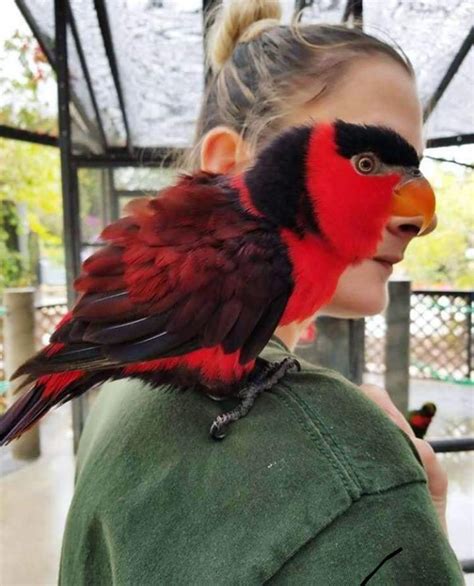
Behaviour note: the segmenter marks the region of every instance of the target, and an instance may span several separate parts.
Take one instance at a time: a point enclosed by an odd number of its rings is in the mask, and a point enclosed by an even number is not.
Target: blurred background
[[[136,196],[153,193],[173,180],[172,157],[191,144],[200,98],[205,85],[203,13],[218,2],[209,0],[2,0],[0,26],[0,295],[0,413],[13,398],[7,378],[24,354],[45,344],[73,297],[71,284],[80,262],[98,247],[101,228],[120,215],[125,203]],[[474,571],[473,366],[474,246],[474,94],[473,9],[470,1],[333,0],[284,0],[285,19],[303,8],[302,22],[362,21],[365,31],[400,45],[414,65],[425,110],[427,147],[421,168],[437,193],[439,226],[432,235],[413,241],[402,264],[396,266],[390,285],[392,301],[385,314],[364,320],[319,319],[300,341],[299,354],[337,369],[356,382],[374,382],[386,387],[403,413],[420,409],[425,402],[434,402],[438,408],[426,435],[438,451],[449,476],[448,524],[452,546],[468,571]],[[74,452],[89,406],[87,398],[49,414],[27,439],[0,451],[0,583],[5,584],[56,584],[62,531],[73,488]],[[474,584],[470,573],[466,583]]]

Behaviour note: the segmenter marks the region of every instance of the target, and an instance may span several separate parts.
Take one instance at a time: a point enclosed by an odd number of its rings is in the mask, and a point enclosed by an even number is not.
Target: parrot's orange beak
[[[429,182],[422,176],[415,178],[411,177],[407,180],[401,182],[395,188],[391,215],[406,217],[423,216],[423,222],[418,235],[423,234],[431,224],[435,213],[435,195]]]

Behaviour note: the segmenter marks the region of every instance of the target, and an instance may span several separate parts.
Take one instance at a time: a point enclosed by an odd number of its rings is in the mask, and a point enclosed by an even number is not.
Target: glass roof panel
[[[99,115],[104,129],[108,146],[124,146],[126,139],[126,134],[118,99],[104,45],[92,0],[69,0],[85,57],[99,111]]]
[[[100,151],[99,142],[99,132],[91,98],[80,64],[78,53],[70,29],[68,29],[67,37],[68,53],[68,60],[71,84],[71,91],[75,98],[74,103],[80,115],[74,118],[79,125],[81,119],[86,123],[78,129],[77,133],[73,135],[73,140],[77,135],[79,144],[83,142],[80,137],[89,132],[91,137],[88,137],[98,144],[93,150]],[[87,151],[91,149],[91,143],[84,145]]]
[[[413,0],[409,2],[402,0],[364,0],[363,8],[364,31],[388,42],[393,41],[400,45],[411,61],[416,71],[420,96],[425,105],[441,81],[459,48],[468,34],[472,24],[472,3],[468,0]]]
[[[426,129],[427,134],[430,138],[449,137],[458,134],[469,134],[474,133],[474,49],[471,48],[451,82],[448,86],[427,122]]]
[[[37,53],[38,43],[37,39],[33,36],[30,28],[13,0],[4,0],[1,6],[7,19],[0,23],[0,124],[24,130],[57,136],[57,87],[54,73],[49,63],[44,63],[42,54]],[[33,76],[33,83],[30,83],[30,76]]]
[[[75,123],[73,127],[73,139],[79,149],[92,150],[96,152],[100,150],[98,140],[99,136],[92,103],[81,67],[79,59],[71,33],[69,30],[67,38],[69,57],[69,66],[71,78],[71,90],[74,101],[74,108],[78,115],[74,117]],[[17,3],[19,7],[28,13],[34,22],[45,47],[54,54],[54,39],[55,35],[54,14],[54,2],[50,0],[22,0]]]
[[[160,189],[167,186],[173,180],[176,173],[174,169],[162,168],[147,168],[123,167],[114,170],[114,186],[116,190],[125,191],[133,191],[138,190],[142,191],[144,196],[150,192],[155,193]]]
[[[139,147],[172,146],[187,146],[191,143],[203,89],[202,0],[104,0],[106,6],[133,145]],[[369,33],[401,46],[415,67],[422,100],[426,104],[444,76],[470,28],[472,19],[470,0],[410,0],[364,0],[364,29]],[[117,96],[92,0],[70,0],[91,75],[101,117],[110,146],[124,146],[125,133]],[[429,138],[474,132],[472,117],[461,111],[460,104],[466,106],[472,102],[472,59],[471,55],[453,81],[455,90],[448,89],[429,120]],[[97,150],[98,131],[93,108],[77,54],[71,46],[70,66],[76,105],[87,120],[76,140],[84,145],[88,131],[93,140],[91,150]],[[52,48],[54,35],[53,0],[17,0],[18,4],[28,8],[46,44]],[[340,22],[347,0],[321,0],[305,10],[303,22]],[[294,8],[294,0],[282,0],[284,16],[283,22],[288,22]]]
[[[133,146],[171,145],[182,146],[191,142],[201,94],[203,89],[204,69],[202,13],[200,1],[159,2],[146,0],[107,0],[106,4],[117,58],[131,132]]]
[[[302,18],[302,22],[318,22],[336,24],[341,23],[343,16],[347,0],[322,0],[320,1],[315,1],[312,6],[305,8]],[[294,6],[295,3],[290,0],[288,3]]]

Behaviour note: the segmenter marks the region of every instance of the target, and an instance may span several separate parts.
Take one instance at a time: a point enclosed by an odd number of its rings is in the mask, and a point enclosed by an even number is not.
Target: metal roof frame
[[[104,168],[109,170],[112,194],[125,193],[115,189],[111,168],[129,166],[149,167],[166,165],[172,153],[177,153],[182,149],[152,148],[134,148],[131,139],[126,107],[121,84],[106,7],[103,0],[93,0],[100,30],[115,87],[126,132],[126,148],[113,148],[108,145],[87,63],[69,0],[54,0],[55,28],[55,53],[44,43],[39,30],[26,5],[24,0],[15,0],[17,5],[40,45],[49,62],[57,74],[59,135],[58,137],[0,125],[0,137],[26,141],[49,146],[59,146],[61,155],[61,168],[68,297],[69,305],[74,301],[73,280],[80,270],[81,233],[78,185],[78,168]],[[88,120],[70,86],[68,63],[67,32],[70,27],[97,121],[97,130]],[[72,148],[70,104],[75,105],[76,113],[95,138],[98,129],[100,143],[104,150],[104,154],[74,154]],[[471,29],[431,99],[425,113],[426,119],[437,104],[462,63],[473,43],[474,33]],[[87,401],[80,397],[73,402],[74,448],[77,446],[87,413]],[[347,0],[342,22],[353,21],[356,26],[362,26],[363,12],[363,0]],[[456,136],[429,140],[427,145],[429,148],[474,143],[474,133]],[[460,440],[445,440],[432,443],[437,451],[458,451],[462,449],[473,449],[472,437]],[[203,0],[203,15],[205,24],[207,14],[222,0]],[[312,5],[314,0],[295,0],[295,14]],[[117,197],[113,197],[108,204],[114,214],[118,214]],[[474,571],[473,560],[462,561],[464,571]],[[202,42],[206,43],[207,29],[205,25]],[[204,73],[208,80],[209,71]]]
[[[74,41],[86,82],[93,106],[100,135],[102,148],[106,151],[108,147],[106,137],[101,118],[95,94],[93,89],[92,82],[84,53],[73,13],[70,6],[69,0],[65,0],[67,7],[67,15]]]
[[[121,83],[120,76],[117,64],[109,22],[106,5],[103,0],[94,0],[94,4],[103,41],[113,80],[119,102],[122,117],[126,133],[126,147],[131,157],[133,154],[133,149],[127,113]]]
[[[73,286],[74,278],[80,273],[81,261],[81,237],[80,212],[77,169],[72,164],[71,119],[69,106],[70,98],[70,78],[68,68],[67,28],[68,24],[68,3],[61,0],[55,0],[54,6],[55,24],[55,43],[57,66],[58,105],[59,139],[61,164],[61,168],[64,238],[68,305],[72,306],[75,296]],[[87,401],[80,398],[74,402],[72,409],[74,436],[74,448],[77,449],[79,438],[84,425],[87,414]]]
[[[474,43],[474,26],[470,30],[452,61],[441,81],[432,96],[424,111],[424,121],[427,120],[433,111],[460,67]]]
[[[43,42],[43,39],[38,27],[28,8],[23,0],[14,0],[23,17],[34,35],[53,70],[57,73],[55,55],[49,46]],[[82,125],[88,129],[93,137],[95,138],[96,134],[96,129],[91,124],[81,105],[79,100],[75,94],[71,91],[71,100],[76,110],[76,114],[80,117]]]
[[[474,133],[469,133],[471,134],[466,134],[449,137],[442,137],[434,139],[429,139],[427,142],[427,148],[434,148],[452,146],[458,146],[466,144],[474,144]]]
[[[43,133],[29,131],[6,125],[0,125],[0,137],[10,139],[24,141],[48,146],[59,147],[58,137]]]
[[[352,18],[356,22],[358,26],[362,27],[363,19],[363,0],[347,0],[347,2],[342,19],[343,24],[347,22]]]
[[[128,165],[162,165],[165,157],[163,153],[165,147],[137,149],[132,144],[126,106],[116,59],[106,6],[103,0],[93,0],[106,53],[118,99],[122,118],[126,134],[126,147],[121,150],[108,145],[98,104],[86,59],[69,0],[63,0],[67,10],[67,24],[70,28],[93,107],[96,122],[89,121],[71,87],[69,90],[71,101],[77,111],[73,113],[73,117],[79,115],[81,121],[90,131],[92,136],[102,148],[104,152],[99,155],[89,154],[78,156],[76,164],[90,166],[117,166],[121,163]],[[462,63],[473,43],[474,37],[474,29],[471,29],[425,109],[426,120],[437,104]],[[56,58],[52,49],[45,43],[35,22],[24,0],[14,0],[31,29],[52,67],[56,71]],[[14,132],[14,129],[0,126],[0,137],[13,138],[55,146],[54,139],[47,136],[38,136],[27,131]],[[353,21],[357,26],[361,26],[363,19],[363,0],[347,0],[343,16],[343,22]],[[428,146],[432,148],[474,143],[474,133],[456,136],[437,138],[428,141]],[[206,25],[206,17],[213,8],[220,4],[221,0],[203,0],[203,18]],[[314,4],[314,0],[295,0],[295,14]],[[204,28],[203,42],[206,43],[207,27]],[[206,71],[205,76],[208,81],[210,72]],[[77,158],[71,153],[72,161]],[[181,149],[172,149],[176,152]]]

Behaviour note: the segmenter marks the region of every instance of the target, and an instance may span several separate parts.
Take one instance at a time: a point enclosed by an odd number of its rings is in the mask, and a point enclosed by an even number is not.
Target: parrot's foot
[[[211,425],[210,434],[214,439],[223,439],[226,434],[228,426],[233,422],[245,416],[250,410],[258,396],[264,391],[270,389],[285,375],[287,371],[294,367],[298,370],[301,368],[299,362],[294,358],[286,358],[280,362],[268,363],[252,382],[239,391],[238,396],[241,400],[238,406],[232,410],[218,416]]]

